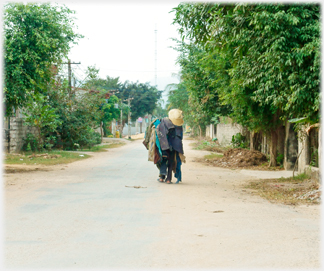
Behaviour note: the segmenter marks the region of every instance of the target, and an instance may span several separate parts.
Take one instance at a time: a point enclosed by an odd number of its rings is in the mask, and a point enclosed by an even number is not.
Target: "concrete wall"
[[[12,153],[20,152],[24,143],[24,139],[28,133],[36,134],[36,129],[33,127],[31,127],[24,125],[24,121],[23,118],[10,117],[10,147],[9,152]],[[3,137],[3,148],[5,152],[8,152],[8,139]],[[2,128],[7,129],[8,127],[8,123],[6,120],[4,123],[4,127]]]
[[[285,129],[282,129],[283,137],[282,135],[283,140],[282,144],[284,144],[284,166],[286,170],[292,170],[294,166],[297,159],[297,155],[299,154],[298,162],[298,173],[309,172],[313,178],[319,178],[321,174],[321,169],[320,167],[322,158],[321,157],[322,148],[321,135],[321,127],[318,131],[319,135],[318,146],[318,155],[319,167],[310,166],[310,150],[309,136],[304,132],[300,132],[297,139],[297,133],[293,130],[293,126],[287,122]],[[233,123],[221,123],[216,126],[216,135],[215,132],[214,125],[210,124],[211,125],[206,126],[206,137],[211,139],[216,137],[221,146],[227,146],[231,145],[232,136],[238,133],[244,135],[246,131],[244,129],[241,125]],[[269,156],[270,138],[263,134],[262,139],[261,148],[261,152]],[[300,130],[305,131],[305,127]]]
[[[318,147],[319,163],[319,167],[310,166],[310,151],[309,153],[310,146],[309,141],[309,137],[305,131],[304,133],[304,127],[299,131],[298,138],[298,151],[299,155],[298,162],[298,173],[303,173],[305,172],[309,174],[315,179],[320,179],[321,173],[321,154],[322,150],[321,137],[321,126],[318,131],[319,135],[319,143]]]
[[[216,129],[217,125],[216,128],[214,124],[209,124],[211,125],[206,126],[206,137],[210,138],[211,139],[216,138],[214,137],[218,137],[217,136],[215,132],[215,127]]]
[[[140,129],[140,123],[136,122],[133,122],[131,125],[131,135],[135,135],[140,133],[141,132]],[[126,123],[123,129],[123,136],[127,136],[128,134],[128,126]],[[148,125],[146,122],[145,123],[143,118],[142,127],[142,133],[145,133],[146,129]]]
[[[232,136],[238,133],[242,133],[243,135],[243,128],[241,125],[233,123],[226,124],[220,123],[221,124],[217,124],[217,130],[216,137],[221,146],[228,146],[231,144]]]
[[[224,146],[228,146],[230,145],[232,140],[232,136],[238,133],[244,134],[243,128],[241,125],[233,123],[221,123],[216,125],[211,124],[206,126],[206,131],[205,136],[210,139],[217,138],[220,145]]]

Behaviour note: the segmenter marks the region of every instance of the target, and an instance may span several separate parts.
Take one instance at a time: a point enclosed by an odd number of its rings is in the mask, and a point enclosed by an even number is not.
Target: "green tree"
[[[119,89],[119,93],[116,94],[117,97],[123,101],[128,98],[132,98],[130,103],[131,109],[131,119],[134,121],[139,117],[143,116],[147,114],[152,114],[154,110],[157,106],[157,103],[161,96],[162,91],[159,91],[148,83],[144,83],[134,82],[125,81],[124,83],[120,85]]]
[[[117,120],[119,119],[120,115],[120,109],[115,107],[116,104],[118,104],[119,100],[116,95],[112,95],[108,100],[108,102],[102,105],[101,110],[101,116],[100,120],[102,123],[102,127],[104,134],[102,135],[107,136],[108,134],[108,128],[107,128],[114,119]]]
[[[110,123],[113,119],[119,119],[120,112],[120,108],[115,108],[115,105],[120,103],[119,99],[115,95],[111,95],[116,92],[121,84],[119,81],[119,77],[114,78],[108,76],[104,79],[99,77],[99,73],[100,69],[98,69],[95,65],[87,67],[86,79],[82,86],[82,88],[90,91],[94,91],[99,99],[103,99],[105,102],[100,105],[99,112],[100,116],[99,120],[99,124],[102,130],[104,136],[107,136],[110,132],[108,131],[108,127]]]
[[[26,4],[18,3],[10,3],[5,6],[4,14],[4,99],[7,115],[11,114],[13,108],[23,107],[27,101],[27,97],[35,93],[46,93],[53,74],[52,68],[54,64],[60,63],[70,50],[72,44],[76,44],[77,40],[83,36],[74,32],[74,19],[72,16],[74,12],[63,5],[59,5],[31,3]]]
[[[45,141],[45,137],[47,132],[55,132],[57,127],[63,123],[59,120],[59,115],[56,114],[56,109],[51,107],[48,102],[48,98],[41,94],[36,94],[33,98],[28,100],[26,104],[24,112],[25,118],[25,124],[31,127],[35,127],[37,132],[37,139],[39,147],[38,149],[40,150],[43,148]]]
[[[183,42],[178,41],[178,45],[175,49],[180,52],[179,56],[177,60],[181,68],[181,82],[174,90],[169,93],[169,98],[170,106],[175,107],[181,107],[186,117],[186,121],[190,126],[199,128],[200,134],[202,134],[206,125],[209,124],[222,115],[229,115],[231,111],[231,106],[222,104],[217,90],[223,85],[229,82],[229,77],[225,70],[226,62],[214,54],[210,54],[201,46],[191,43],[187,44]],[[213,69],[213,68],[218,65],[217,69]]]
[[[276,165],[276,152],[277,128],[287,118],[306,116],[311,122],[317,122],[319,117],[319,70],[320,34],[319,19],[320,13],[318,4],[231,4],[227,5],[221,4],[182,3],[175,10],[175,16],[174,23],[179,25],[179,31],[183,39],[188,38],[204,49],[206,53],[205,60],[209,59],[209,66],[202,64],[204,72],[211,68],[222,72],[221,64],[224,59],[228,64],[225,70],[229,76],[229,83],[217,86],[218,80],[209,84],[216,86],[219,97],[223,103],[231,106],[233,111],[232,116],[237,122],[247,126],[251,130],[259,130],[271,134],[272,139],[271,156],[271,164]]]
[[[91,93],[88,91],[80,90],[70,98],[68,94],[67,82],[65,79],[61,85],[57,85],[48,91],[49,101],[49,105],[56,110],[55,112],[59,117],[60,125],[58,125],[55,132],[46,130],[46,136],[49,137],[55,136],[57,139],[55,143],[55,147],[68,150],[72,150],[76,148],[76,146],[82,147],[86,146],[90,147],[101,142],[101,138],[99,133],[94,130],[100,126],[100,120],[102,116],[101,106],[106,103],[105,99],[96,93]]]
[[[163,118],[168,116],[168,112],[166,108],[165,109],[163,105],[163,101],[164,100],[160,99],[157,101],[157,105],[155,109],[153,110],[152,115],[153,118]]]
[[[115,77],[115,78],[108,76],[107,75],[105,79],[99,77],[99,73],[100,69],[96,68],[95,64],[94,66],[91,66],[87,67],[86,78],[86,79],[82,87],[88,89],[99,90],[103,90],[110,91],[119,89],[121,82],[119,81],[119,77]]]

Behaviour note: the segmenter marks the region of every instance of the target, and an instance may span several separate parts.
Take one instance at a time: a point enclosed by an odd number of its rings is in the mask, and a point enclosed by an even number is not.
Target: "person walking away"
[[[162,158],[160,167],[159,182],[164,182],[168,184],[172,184],[172,171],[174,172],[177,179],[178,184],[181,180],[181,159],[185,160],[182,141],[183,137],[183,130],[182,126],[184,122],[183,118],[182,111],[178,109],[173,109],[168,112],[168,117],[162,119],[156,130],[160,145],[162,153]]]

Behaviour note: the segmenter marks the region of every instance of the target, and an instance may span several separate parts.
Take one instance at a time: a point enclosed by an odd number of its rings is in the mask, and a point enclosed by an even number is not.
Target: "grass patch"
[[[209,155],[205,155],[204,158],[205,159],[211,160],[221,158],[223,157],[223,154],[213,154],[213,153]]]
[[[245,188],[250,189],[255,193],[271,202],[280,203],[291,205],[306,204],[319,204],[320,200],[320,192],[318,191],[319,187],[319,182],[311,179],[308,175],[304,174],[300,174],[294,177],[275,179],[269,179],[250,182]]]
[[[84,149],[82,149],[82,151],[93,152],[103,152],[107,151],[107,149],[111,148],[115,148],[120,147],[126,144],[127,143],[121,142],[112,142],[114,143],[109,143],[102,145],[96,145],[90,148]]]
[[[223,147],[222,147],[217,143],[213,141],[209,140],[203,140],[193,143],[191,143],[190,146],[191,146],[196,150],[205,150],[213,152],[223,153],[229,148]]]
[[[112,143],[108,145],[108,149],[111,148],[117,148],[122,146],[126,144],[127,143],[121,142],[115,142],[117,143]]]
[[[91,157],[86,154],[77,153],[62,151],[52,151],[49,153],[35,153],[27,152],[23,154],[5,154],[4,164],[8,164],[31,165],[53,165],[70,163],[78,160],[82,160]]]

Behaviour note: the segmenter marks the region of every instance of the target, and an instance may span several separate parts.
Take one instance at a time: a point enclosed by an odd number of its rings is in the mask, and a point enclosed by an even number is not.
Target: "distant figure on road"
[[[185,164],[185,159],[182,142],[183,136],[183,130],[182,126],[184,122],[183,118],[182,111],[178,109],[173,109],[169,111],[168,117],[161,119],[154,119],[148,127],[145,134],[144,144],[148,150],[148,160],[154,162],[160,171],[158,181],[168,183],[166,184],[171,184],[172,176],[172,170],[174,173],[178,183],[182,181],[181,166],[183,161]]]

